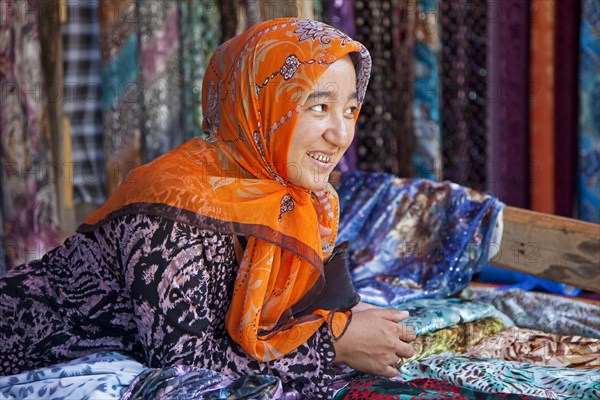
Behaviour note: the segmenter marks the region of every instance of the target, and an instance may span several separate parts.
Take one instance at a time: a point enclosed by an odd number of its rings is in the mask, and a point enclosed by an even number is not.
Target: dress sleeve
[[[303,397],[326,398],[330,397],[328,382],[334,377],[333,362],[335,355],[331,336],[325,323],[306,343],[287,355],[269,362],[259,362],[246,354],[240,346],[231,339],[225,329],[225,314],[230,303],[238,267],[234,252],[233,237],[158,217],[138,216],[121,248],[121,258],[126,271],[126,284],[130,290],[137,329],[137,338],[143,348],[147,362],[151,367],[164,367],[176,364],[187,364],[217,371],[235,379],[241,375],[266,374],[280,377],[288,388],[297,390]]]

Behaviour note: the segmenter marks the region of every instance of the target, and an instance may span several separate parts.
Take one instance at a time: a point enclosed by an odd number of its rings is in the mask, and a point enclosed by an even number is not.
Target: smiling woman
[[[356,120],[358,116],[358,100],[356,90],[356,77],[355,68],[349,54],[330,65],[316,83],[312,91],[302,106],[290,145],[287,162],[289,182],[310,190],[323,190],[326,186],[330,174],[352,142],[354,136]]]
[[[133,171],[102,207],[88,217],[73,236],[39,260],[15,268],[0,280],[0,374],[14,374],[104,350],[138,352],[147,366],[162,367],[184,364],[215,370],[231,378],[260,373],[279,376],[289,390],[297,390],[302,398],[331,398],[334,363],[344,363],[360,371],[389,376],[395,375],[399,359],[412,356],[413,332],[399,324],[408,313],[362,306],[350,280],[343,248],[335,248],[340,210],[337,193],[327,182],[329,175],[350,144],[371,69],[370,55],[362,45],[336,29],[316,21],[297,19],[278,19],[257,24],[223,44],[212,57],[203,81],[203,127],[208,139],[195,139]]]

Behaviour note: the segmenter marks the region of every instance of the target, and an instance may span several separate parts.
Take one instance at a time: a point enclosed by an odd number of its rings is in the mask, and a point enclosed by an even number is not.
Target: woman
[[[357,302],[344,262],[343,251],[334,251],[338,222],[338,199],[326,180],[351,142],[370,71],[370,56],[365,48],[342,33],[319,22],[297,19],[279,19],[258,24],[222,45],[212,57],[203,84],[204,129],[207,140],[194,139],[150,163],[135,170],[102,207],[87,218],[76,234],[39,260],[17,268],[0,280],[0,373],[9,374],[48,365],[100,350],[115,350],[139,353],[146,364],[155,367],[189,363],[234,377],[258,373],[277,375],[306,397],[329,397],[327,381],[334,376],[333,363],[342,363],[361,371],[393,377],[400,359],[411,356],[414,333],[398,324],[408,313],[367,307]]]

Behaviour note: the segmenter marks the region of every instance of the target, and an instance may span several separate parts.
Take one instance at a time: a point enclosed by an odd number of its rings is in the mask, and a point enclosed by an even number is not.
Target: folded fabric
[[[227,379],[224,375],[213,371],[191,366],[177,365],[177,366],[153,369],[149,369],[140,374],[123,394],[120,400],[193,400],[226,399],[230,400],[241,399],[256,399],[263,400],[278,399],[283,397],[283,391],[282,384],[279,378],[267,375],[256,375],[244,376],[234,380]]]
[[[394,400],[423,399],[470,400],[514,399],[533,400],[544,398],[531,396],[501,393],[486,393],[462,386],[458,386],[445,382],[433,379],[418,379],[407,381],[401,381],[384,378],[374,377],[362,377],[352,380],[347,386],[335,394],[333,400],[352,399]]]
[[[343,173],[338,191],[340,202],[340,221],[338,242],[350,241],[350,269],[355,286],[363,301],[382,306],[389,306],[420,298],[444,298],[459,291],[465,287],[474,273],[479,271],[487,262],[495,223],[503,205],[492,196],[448,182],[437,182],[420,179],[411,180],[403,179],[387,174],[354,171]]]
[[[500,311],[512,319],[517,327],[533,329],[564,336],[581,336],[600,339],[600,307],[571,299],[535,292],[528,292],[516,289],[503,291],[498,289],[478,288],[468,288],[461,293],[461,298],[492,304]]]
[[[477,321],[456,325],[440,330],[419,336],[412,344],[414,351],[414,356],[404,362],[409,362],[426,357],[430,355],[447,352],[456,353],[464,353],[467,349],[483,340],[494,333],[501,331],[504,327],[502,320],[495,318],[487,318]]]
[[[513,322],[491,305],[483,302],[466,301],[461,299],[451,298],[449,299],[423,299],[410,301],[394,307],[396,309],[409,311],[410,315],[403,323],[413,329],[419,335],[450,327],[460,323],[465,323],[491,317],[500,318],[505,326],[514,326]]]
[[[67,362],[48,367],[9,376],[0,376],[0,399],[36,400],[49,398],[56,399],[119,399],[122,391],[129,386],[136,376],[146,369],[142,364],[123,354],[115,352],[99,352]]]
[[[562,336],[524,328],[511,327],[484,338],[476,345],[467,349],[466,354],[541,365],[564,367],[579,369],[600,369],[600,340],[578,336]]]
[[[597,371],[577,370],[566,368],[550,367],[527,364],[475,356],[445,353],[431,356],[405,364],[399,369],[402,379],[408,380],[422,378],[433,378],[485,392],[499,392],[544,397],[555,399],[600,399],[600,382]]]

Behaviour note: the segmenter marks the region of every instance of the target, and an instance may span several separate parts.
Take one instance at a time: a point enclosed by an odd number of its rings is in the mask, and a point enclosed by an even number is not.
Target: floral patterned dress
[[[296,389],[303,397],[326,398],[332,396],[326,384],[334,377],[333,360],[335,355],[331,336],[326,324],[303,345],[281,358],[268,362],[259,362],[247,355],[229,336],[225,329],[224,318],[231,299],[238,266],[235,255],[232,235],[218,233],[156,216],[133,214],[112,219],[91,232],[76,234],[39,260],[19,266],[0,279],[0,374],[9,375],[61,362],[95,352],[106,350],[136,353],[144,363],[152,367],[186,364],[213,370],[232,378],[253,374],[268,374],[280,377],[288,389]]]

